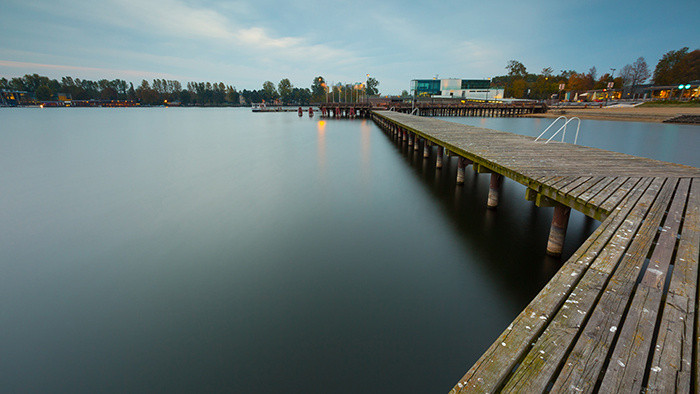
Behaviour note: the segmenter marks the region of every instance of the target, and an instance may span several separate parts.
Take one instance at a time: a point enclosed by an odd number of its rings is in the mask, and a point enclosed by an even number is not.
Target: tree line
[[[151,82],[144,80],[136,87],[130,82],[119,79],[110,80],[104,79],[94,81],[66,76],[58,80],[35,74],[27,74],[22,77],[0,78],[0,90],[21,91],[32,93],[37,100],[42,101],[57,100],[59,93],[69,94],[73,100],[137,100],[146,105],[160,105],[166,102],[179,102],[184,105],[247,105],[264,102],[297,105],[307,105],[314,102],[325,102],[330,96],[337,97],[360,97],[356,94],[356,85],[340,84],[328,87],[323,76],[316,77],[309,88],[294,86],[288,78],[284,78],[276,85],[270,81],[265,81],[259,90],[238,90],[232,85],[227,85],[222,82],[188,82],[184,88],[178,80],[155,79]],[[379,82],[373,78],[368,78],[368,86],[364,87],[363,93],[370,95],[377,95]]]
[[[563,70],[558,74],[554,74],[554,70],[550,67],[544,68],[537,74],[529,73],[524,65],[516,60],[510,60],[506,67],[507,75],[494,77],[491,82],[492,86],[505,87],[504,96],[516,98],[547,99],[560,92],[560,85],[564,84],[566,91],[581,91],[606,89],[611,81],[614,89],[629,87],[633,88],[644,83],[651,77],[654,84],[659,85],[671,85],[686,84],[696,80],[700,80],[700,48],[690,52],[688,46],[677,50],[672,50],[663,55],[657,64],[652,75],[644,58],[640,57],[632,63],[626,65],[619,70],[613,69],[609,72],[599,75],[595,65],[586,72],[577,72],[573,70]],[[620,73],[614,75],[615,70]]]

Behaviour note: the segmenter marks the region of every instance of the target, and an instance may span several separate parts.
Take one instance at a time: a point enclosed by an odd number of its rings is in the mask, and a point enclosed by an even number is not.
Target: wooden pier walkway
[[[407,102],[388,102],[380,104],[360,103],[318,103],[322,116],[339,117],[368,117],[373,109],[391,109],[392,111],[423,116],[468,116],[491,117],[514,117],[535,114],[547,113],[547,107],[544,103],[532,102],[523,102],[505,103],[501,102],[445,101],[430,102],[418,101],[415,105]]]
[[[526,197],[541,206],[574,208],[603,222],[563,265],[549,282],[457,383],[450,393],[495,392],[641,392],[696,392],[700,389],[698,289],[698,262],[700,251],[700,169],[571,144],[534,142],[534,138],[387,111],[372,112],[373,120],[394,139],[438,147],[439,154],[444,148],[461,157],[460,162],[471,162],[477,171],[510,178],[528,187]]]

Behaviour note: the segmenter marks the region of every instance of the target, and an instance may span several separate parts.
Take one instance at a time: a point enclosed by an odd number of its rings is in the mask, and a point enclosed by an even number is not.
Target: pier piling
[[[499,200],[500,191],[502,183],[502,176],[496,173],[492,173],[491,175],[487,206],[490,209],[494,209],[498,206]]]
[[[549,235],[546,252],[548,255],[557,257],[562,254],[571,208],[560,204],[559,204],[554,207],[554,212]]]

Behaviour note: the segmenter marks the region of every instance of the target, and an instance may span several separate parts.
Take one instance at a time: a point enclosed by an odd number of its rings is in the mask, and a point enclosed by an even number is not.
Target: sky
[[[190,81],[222,82],[240,89],[260,89],[263,82],[289,78],[294,86],[309,88],[314,78],[321,75],[329,82],[355,83],[365,81],[367,73],[378,80],[381,94],[397,94],[409,88],[411,78],[486,78],[506,74],[505,66],[511,58],[522,62],[529,72],[539,73],[544,67],[585,72],[595,65],[599,75],[644,57],[652,71],[662,54],[687,46],[692,50],[700,47],[700,1],[566,1],[451,1],[429,2],[356,0],[337,2],[310,0],[283,1],[150,0],[0,0],[0,76],[8,78],[33,73],[56,78],[67,76],[90,79],[123,79],[138,84],[143,79],[177,79],[185,85]]]

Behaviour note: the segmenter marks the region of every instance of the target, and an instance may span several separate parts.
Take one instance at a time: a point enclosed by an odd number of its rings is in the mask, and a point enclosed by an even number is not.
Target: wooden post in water
[[[466,166],[471,162],[467,159],[462,157],[459,157],[458,162],[458,166],[456,183],[459,185],[465,184],[464,183],[465,174],[465,170]]]
[[[499,200],[500,190],[502,182],[502,176],[496,173],[492,173],[491,175],[487,206],[490,209],[494,209],[498,206]]]
[[[418,151],[420,147],[420,137],[417,136],[419,135],[415,135],[414,138],[414,151]]]
[[[408,139],[408,146],[411,147],[413,146],[415,137],[412,133],[409,132]]]
[[[424,148],[423,157],[425,158],[429,158],[430,152],[429,142],[426,138],[426,140],[424,140]]]
[[[554,211],[546,252],[549,255],[557,257],[561,255],[563,248],[571,208],[560,204],[559,204],[554,207]]]
[[[443,152],[444,148],[442,146],[438,146],[437,150],[436,167],[437,168],[439,169],[442,168],[443,162]]]

